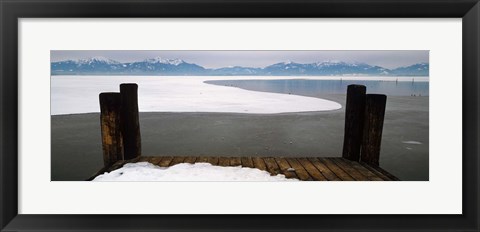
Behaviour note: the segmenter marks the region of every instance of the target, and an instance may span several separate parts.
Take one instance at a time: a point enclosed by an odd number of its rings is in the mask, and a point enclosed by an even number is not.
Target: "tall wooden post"
[[[342,157],[354,161],[359,161],[360,157],[360,148],[362,141],[363,129],[365,110],[365,103],[366,87],[362,85],[349,85],[347,89],[347,94],[345,114],[345,120],[344,137],[343,150]]]
[[[361,150],[361,161],[372,165],[379,166],[379,162],[381,143],[382,134],[385,112],[387,96],[379,94],[366,94],[365,113],[365,120],[364,125],[363,138]]]
[[[106,167],[111,165],[118,160],[123,160],[123,141],[121,129],[121,123],[120,106],[121,102],[120,93],[102,93],[99,95],[100,107],[100,114],[103,154],[104,166]]]
[[[141,140],[139,120],[138,97],[138,88],[137,84],[130,83],[126,84],[120,84],[121,103],[121,107],[122,123],[123,123],[122,130],[124,142],[124,155],[125,159],[132,159],[137,157],[141,155]]]

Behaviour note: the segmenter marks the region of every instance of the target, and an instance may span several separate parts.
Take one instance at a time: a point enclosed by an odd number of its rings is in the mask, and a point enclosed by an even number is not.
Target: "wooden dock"
[[[294,178],[305,181],[397,181],[399,179],[377,166],[370,165],[366,163],[351,161],[347,159],[339,157],[318,158],[316,157],[305,157],[299,158],[287,157],[218,157],[166,156],[142,156],[128,160],[119,160],[111,166],[104,168],[87,180],[92,180],[97,176],[106,172],[110,172],[120,168],[127,163],[144,162],[148,162],[161,167],[167,167],[182,163],[209,163],[213,165],[224,166],[239,166],[251,168],[255,168],[269,172],[272,175],[283,174],[287,178]]]
[[[386,105],[386,95],[376,94],[366,94],[366,87],[362,85],[349,85],[347,91],[344,137],[344,144],[341,157],[305,157],[301,158],[295,157],[198,157],[172,156],[142,156],[137,93],[138,87],[134,82],[129,84],[120,84],[120,93],[101,93],[99,97],[101,112],[100,116],[103,152],[104,168],[87,180],[91,180],[101,174],[115,170],[127,163],[145,161],[163,167],[167,167],[182,163],[199,163],[204,162],[220,166],[239,166],[259,169],[267,171],[273,175],[282,174],[287,177],[307,181],[393,181],[399,179],[379,167],[379,160],[384,117]]]

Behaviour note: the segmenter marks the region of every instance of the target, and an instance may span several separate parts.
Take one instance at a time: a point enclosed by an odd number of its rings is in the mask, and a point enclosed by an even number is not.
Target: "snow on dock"
[[[119,160],[114,164],[101,170],[87,180],[102,181],[283,181],[289,179],[308,181],[394,181],[398,179],[379,167],[360,162],[351,161],[340,157],[321,158],[311,157],[298,158],[288,157],[218,157],[146,156],[140,156],[130,160]]]

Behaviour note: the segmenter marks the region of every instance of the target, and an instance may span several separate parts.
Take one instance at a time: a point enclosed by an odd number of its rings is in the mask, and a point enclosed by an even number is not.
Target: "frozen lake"
[[[413,83],[411,78],[403,77],[287,77],[257,76],[253,77],[217,76],[177,76],[172,77],[162,76],[51,76],[51,115],[73,114],[99,112],[98,95],[102,92],[118,92],[120,83],[137,83],[139,87],[139,108],[141,112],[213,112],[236,113],[264,114],[298,112],[326,111],[340,109],[341,105],[337,102],[316,97],[310,97],[307,93],[312,91],[324,94],[336,93],[345,94],[347,85],[353,83],[366,85],[369,92],[376,92],[391,94],[398,96],[407,96],[411,92],[428,95],[428,78],[417,77]],[[227,86],[235,84],[237,88]],[[288,93],[294,91],[291,95],[282,93]],[[254,87],[254,92],[249,87]],[[207,84],[213,83],[218,85]]]
[[[139,76],[51,76],[51,114],[55,115],[99,112],[99,104],[98,95],[102,92],[118,92],[120,83],[137,83],[139,87],[139,112],[213,112],[236,113],[264,114],[296,112],[327,111],[340,109],[341,105],[337,102],[311,97],[274,93],[270,93],[206,84],[206,80],[223,80],[227,77],[174,76],[176,77],[154,76],[143,77]]]

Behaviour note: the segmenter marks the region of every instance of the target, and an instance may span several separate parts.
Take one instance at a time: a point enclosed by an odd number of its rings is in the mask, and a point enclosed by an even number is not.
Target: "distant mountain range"
[[[351,63],[339,61],[327,61],[303,64],[292,62],[284,62],[274,64],[261,68],[242,67],[238,66],[213,69],[208,69],[196,64],[186,62],[179,59],[166,59],[159,57],[136,62],[122,63],[111,59],[100,57],[96,57],[88,59],[60,61],[51,63],[51,75],[147,75],[170,76],[429,76],[429,63],[420,63],[404,67],[389,69],[373,65],[362,63]]]

